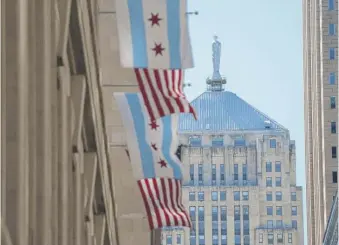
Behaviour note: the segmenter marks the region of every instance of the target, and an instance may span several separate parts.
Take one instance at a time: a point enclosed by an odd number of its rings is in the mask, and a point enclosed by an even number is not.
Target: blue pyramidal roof
[[[191,114],[181,114],[179,121],[179,132],[185,133],[183,132],[211,131],[215,132],[220,131],[260,130],[265,130],[269,124],[271,129],[286,131],[288,130],[252,106],[232,92],[224,91],[206,91],[199,96],[191,103],[197,112],[198,120],[196,121]]]

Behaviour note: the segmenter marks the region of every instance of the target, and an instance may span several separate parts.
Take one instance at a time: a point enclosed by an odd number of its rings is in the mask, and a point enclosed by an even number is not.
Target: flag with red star
[[[113,93],[120,112],[126,132],[128,149],[130,160],[132,164],[134,174],[137,179],[165,177],[183,180],[183,176],[188,176],[188,174],[184,175],[182,171],[187,171],[187,168],[183,168],[183,165],[175,154],[179,144],[177,134],[178,114],[163,117],[153,121],[149,116],[142,97],[140,93]]]
[[[170,0],[165,1],[153,0],[122,0],[120,1],[115,1],[116,5],[116,11],[121,63],[123,67],[136,68],[163,69],[184,69],[193,67],[192,49],[188,29],[187,14],[187,0]]]
[[[126,133],[128,151],[126,151],[129,157],[134,175],[137,181],[143,200],[148,219],[150,230],[166,227],[180,226],[191,227],[191,222],[188,214],[182,203],[182,186],[183,176],[189,176],[187,170],[180,161],[176,155],[176,151],[178,146],[177,131],[178,115],[167,116],[156,120],[151,120],[147,114],[141,94],[137,93],[114,93],[115,100],[117,103]]]
[[[135,69],[136,78],[142,96],[145,103],[146,109],[152,121],[153,120],[168,115],[178,113],[191,113],[196,119],[197,117],[194,108],[190,104],[185,95],[183,91],[183,84],[184,74],[183,70],[159,70],[139,69]]]

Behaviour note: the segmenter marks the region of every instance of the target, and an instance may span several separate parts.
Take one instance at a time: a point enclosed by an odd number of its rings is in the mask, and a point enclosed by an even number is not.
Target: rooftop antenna
[[[213,70],[213,74],[211,78],[210,77],[206,79],[207,86],[207,90],[210,91],[224,91],[224,86],[226,83],[226,78],[221,76],[220,72],[220,68],[221,48],[221,44],[218,40],[218,38],[215,34],[214,38],[214,42],[212,44],[212,58]]]

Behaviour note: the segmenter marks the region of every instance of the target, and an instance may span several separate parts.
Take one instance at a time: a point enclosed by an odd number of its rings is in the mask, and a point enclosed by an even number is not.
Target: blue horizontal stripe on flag
[[[169,52],[170,64],[170,68],[174,69],[178,69],[182,67],[181,60],[181,32],[180,34],[181,26],[180,13],[181,9],[180,8],[180,4],[181,0],[167,0],[167,31],[169,46],[169,50],[166,52]]]
[[[144,68],[148,67],[148,60],[147,43],[146,38],[145,25],[143,13],[143,0],[127,0],[130,21],[131,37],[133,53],[133,61],[134,67],[139,68]]]
[[[139,148],[142,165],[143,173],[145,178],[152,178],[156,177],[155,175],[155,171],[153,159],[152,151],[149,145],[146,141],[146,127],[148,127],[146,119],[142,109],[139,96],[131,93],[132,94],[126,94],[126,98],[128,103],[133,120],[137,139]]]
[[[173,174],[175,179],[182,179],[182,171],[180,166],[173,160],[174,154],[176,152],[170,152],[173,139],[172,133],[177,133],[172,131],[172,123],[171,116],[167,116],[162,118],[163,128],[163,134],[162,151],[166,161],[168,164],[173,170]]]

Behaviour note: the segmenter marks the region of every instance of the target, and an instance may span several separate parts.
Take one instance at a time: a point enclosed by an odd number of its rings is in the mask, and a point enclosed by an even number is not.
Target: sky
[[[297,163],[297,185],[303,186],[304,194],[304,234],[305,245],[307,241],[306,237],[305,174],[304,131],[303,71],[302,50],[302,2],[297,0],[262,0],[258,1],[252,0],[241,1],[219,0],[189,0],[189,11],[198,11],[199,15],[190,16],[190,31],[195,67],[187,71],[185,80],[193,85],[185,90],[190,101],[206,90],[206,78],[212,75],[212,63],[211,46],[214,34],[218,36],[222,46],[220,73],[227,78],[226,90],[234,93],[282,125],[290,130],[290,138],[296,141]]]

